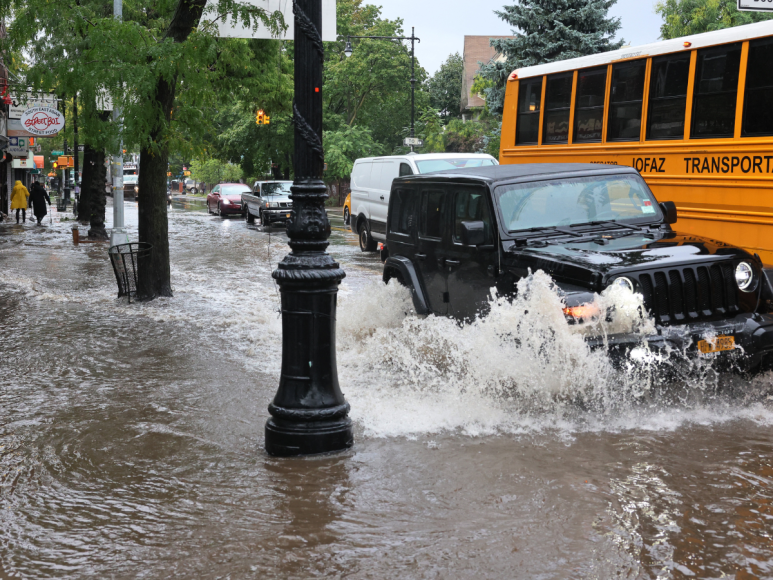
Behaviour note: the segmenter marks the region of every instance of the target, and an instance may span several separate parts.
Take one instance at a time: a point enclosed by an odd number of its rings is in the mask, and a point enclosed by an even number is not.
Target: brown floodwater
[[[749,378],[716,373],[710,360],[690,360],[679,352],[653,362],[639,358],[620,368],[555,321],[562,317],[548,283],[536,275],[529,304],[497,302],[489,319],[461,327],[449,320],[413,317],[404,291],[381,285],[379,260],[359,251],[356,238],[335,218],[331,252],[348,273],[339,296],[338,363],[342,388],[352,406],[356,443],[341,455],[275,460],[263,452],[263,429],[278,381],[281,344],[278,291],[269,274],[287,251],[283,232],[177,207],[169,214],[174,298],[129,305],[118,299],[104,244],[75,247],[60,214],[47,226],[0,224],[0,578],[589,578],[773,578],[773,376]],[[127,222],[136,238],[136,206],[127,203]]]

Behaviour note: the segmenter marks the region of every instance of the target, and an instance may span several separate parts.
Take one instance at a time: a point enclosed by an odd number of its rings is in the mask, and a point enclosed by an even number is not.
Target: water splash
[[[516,299],[492,296],[489,316],[462,324],[446,317],[417,317],[413,312],[409,293],[400,286],[375,284],[342,302],[339,323],[339,366],[345,391],[352,404],[352,415],[371,436],[415,435],[457,429],[469,435],[478,435],[547,429],[623,428],[651,421],[651,411],[688,410],[716,403],[721,381],[713,361],[672,347],[655,353],[643,339],[655,330],[654,322],[645,315],[641,297],[622,288],[609,289],[595,299],[602,315],[587,326],[567,324],[563,311],[565,305],[551,278],[541,271],[519,282]],[[588,334],[608,338],[623,331],[640,337],[640,347],[613,357],[607,347],[592,348],[585,339]],[[747,391],[765,392],[765,377],[746,384]]]

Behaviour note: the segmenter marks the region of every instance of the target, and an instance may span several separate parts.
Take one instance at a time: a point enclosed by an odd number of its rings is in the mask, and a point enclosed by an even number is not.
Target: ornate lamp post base
[[[281,457],[287,457],[327,453],[344,450],[352,447],[353,443],[351,420],[346,417],[333,421],[320,421],[308,423],[281,420],[274,417],[268,420],[265,428],[266,438],[266,450],[269,455]]]

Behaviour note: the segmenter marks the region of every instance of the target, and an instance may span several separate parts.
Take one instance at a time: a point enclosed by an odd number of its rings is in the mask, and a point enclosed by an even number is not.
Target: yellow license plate
[[[709,340],[700,340],[697,345],[699,350],[702,354],[709,354],[718,352],[734,350],[735,348],[735,338],[732,336],[720,336]]]

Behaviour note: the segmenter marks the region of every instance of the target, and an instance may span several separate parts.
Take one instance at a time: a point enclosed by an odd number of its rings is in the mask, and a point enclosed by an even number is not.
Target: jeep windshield
[[[662,214],[655,199],[642,179],[636,175],[616,175],[610,176],[578,177],[505,185],[496,188],[495,192],[503,223],[510,232],[609,222],[649,223],[661,220]]]
[[[496,165],[496,161],[489,158],[445,158],[441,159],[434,159],[415,161],[420,174],[456,169],[467,168],[487,167]]]

